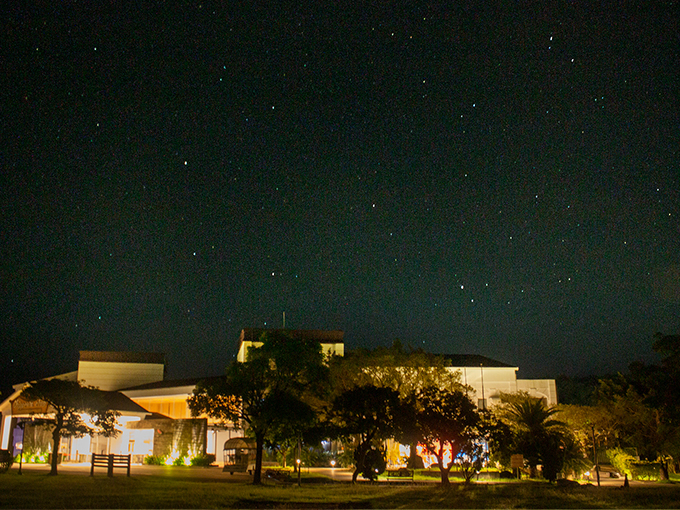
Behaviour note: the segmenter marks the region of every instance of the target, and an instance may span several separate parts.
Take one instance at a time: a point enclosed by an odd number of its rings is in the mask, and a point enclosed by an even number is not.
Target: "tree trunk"
[[[354,455],[355,459],[355,469],[352,476],[352,483],[355,484],[359,474],[362,470],[364,465],[366,454],[370,447],[370,439],[366,439],[364,442],[360,443],[356,450]]]
[[[282,456],[282,467],[285,468],[287,467],[287,456],[288,448],[283,449],[283,447],[280,451]]]
[[[61,427],[56,426],[52,433],[53,445],[52,449],[51,462],[51,468],[50,475],[58,475],[57,469],[59,450],[61,435]]]
[[[416,444],[415,442],[410,444],[410,451],[409,458],[407,464],[407,468],[411,469],[415,469],[418,467],[416,458],[417,456],[417,442]]]
[[[537,465],[533,464],[532,466],[530,463],[529,470],[530,474],[530,478],[534,478],[534,479],[538,477]]]
[[[441,481],[442,485],[446,486],[450,484],[449,476],[449,472],[450,468],[444,469],[443,470],[440,466]]]
[[[264,438],[264,434],[260,433],[256,433],[256,458],[255,469],[254,473],[253,484],[261,484],[262,463],[263,455]]]
[[[449,474],[451,466],[444,468],[443,463],[443,455],[441,447],[440,450],[440,454],[436,456],[439,465],[441,481],[442,485],[449,485],[450,481],[449,480]]]

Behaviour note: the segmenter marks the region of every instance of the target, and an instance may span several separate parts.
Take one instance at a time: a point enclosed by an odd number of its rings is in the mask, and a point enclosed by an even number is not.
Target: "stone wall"
[[[207,438],[207,419],[181,419],[175,420],[169,419],[147,419],[129,423],[127,428],[136,429],[154,429],[153,450],[153,455],[159,457],[169,456],[175,451],[184,456],[192,453],[205,454]]]

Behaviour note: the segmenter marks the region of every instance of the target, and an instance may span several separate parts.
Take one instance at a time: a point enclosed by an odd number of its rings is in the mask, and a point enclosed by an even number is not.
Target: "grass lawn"
[[[599,488],[584,486],[573,488],[558,488],[545,483],[529,482],[506,484],[474,484],[469,487],[456,483],[445,489],[436,484],[385,484],[313,483],[308,481],[301,486],[269,483],[263,486],[215,481],[191,481],[160,476],[114,477],[97,476],[93,478],[81,475],[61,474],[55,477],[42,473],[26,472],[20,477],[14,469],[0,476],[0,508],[491,508],[680,508],[680,483],[652,483],[627,489],[608,487]]]

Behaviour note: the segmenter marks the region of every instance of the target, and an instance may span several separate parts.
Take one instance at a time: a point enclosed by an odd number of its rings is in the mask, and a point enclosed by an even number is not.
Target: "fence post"
[[[131,456],[131,454],[128,454],[127,457],[127,476],[130,477]]]
[[[92,453],[91,458],[91,467],[90,476],[92,476],[94,475],[95,459],[95,455],[96,454]]]
[[[108,459],[108,470],[107,474],[109,477],[113,477],[113,468],[114,456],[113,454],[109,454]]]

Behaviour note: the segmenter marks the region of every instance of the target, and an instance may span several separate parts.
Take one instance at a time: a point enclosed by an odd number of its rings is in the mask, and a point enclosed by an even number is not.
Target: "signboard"
[[[30,401],[20,396],[11,402],[11,411],[13,416],[19,415],[36,414],[46,414],[48,411],[49,405],[46,401],[38,400]]]
[[[511,455],[511,468],[521,468],[524,466],[524,462],[523,455],[521,454],[513,454],[515,455]]]

